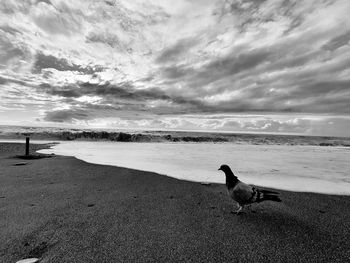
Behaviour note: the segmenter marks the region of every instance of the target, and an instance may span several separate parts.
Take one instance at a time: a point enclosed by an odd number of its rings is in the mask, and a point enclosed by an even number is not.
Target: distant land
[[[68,128],[46,127],[3,126],[0,125],[0,139],[22,139],[27,136],[35,140],[47,140],[70,141],[74,140],[89,141],[109,141],[132,142],[193,142],[198,143],[202,142],[225,143],[264,145],[302,145],[325,146],[341,146],[350,147],[350,137],[311,136],[297,135],[267,134],[230,133],[202,132],[180,131],[127,131],[92,129],[78,129]]]

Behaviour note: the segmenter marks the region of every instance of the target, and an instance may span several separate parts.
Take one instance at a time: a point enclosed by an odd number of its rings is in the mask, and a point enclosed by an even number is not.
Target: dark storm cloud
[[[327,97],[327,95],[330,95],[343,92],[345,91],[349,91],[350,93],[350,80],[335,80],[333,81],[326,81],[311,83],[304,85],[299,86],[298,90],[292,91],[289,95],[290,97],[294,96],[296,98],[315,97],[320,96]]]
[[[289,55],[287,51],[283,55],[279,57],[275,56],[275,60],[270,65],[266,65],[262,70],[269,71],[275,71],[283,69],[291,69],[297,67],[305,66],[306,65],[316,57],[322,53],[322,51],[318,50],[315,50],[301,54]],[[281,53],[283,53],[283,47],[281,47]],[[273,50],[276,50],[276,54],[278,49],[274,48]],[[273,52],[272,49],[271,52]]]
[[[55,86],[45,83],[42,84],[41,83],[38,89],[38,90],[42,92],[43,91],[51,95],[58,96],[66,98],[77,98],[81,96],[82,96],[79,90],[79,87],[75,85],[68,85],[61,87]]]
[[[0,76],[0,85],[11,83],[14,83],[20,85],[20,86],[35,87],[35,85],[29,83],[29,82],[22,80],[21,80],[10,78]]]
[[[181,78],[189,76],[190,82],[198,86],[206,85],[214,81],[221,80],[229,78],[230,83],[224,83],[227,89],[232,89],[232,85],[245,79],[250,78],[252,82],[259,82],[264,74],[277,72],[285,69],[284,75],[292,77],[291,81],[298,81],[300,78],[313,77],[321,71],[330,72],[339,72],[345,68],[348,61],[332,63],[323,63],[316,67],[312,67],[314,63],[321,59],[325,62],[334,58],[331,57],[322,59],[325,54],[323,50],[306,48],[305,43],[318,40],[322,37],[324,37],[324,33],[318,33],[314,32],[313,34],[305,35],[298,37],[291,37],[276,43],[272,43],[268,46],[250,50],[233,50],[230,54],[216,59],[201,67],[197,68],[194,73],[189,71],[189,66],[176,65],[161,69],[166,72],[170,70],[171,74],[171,78],[178,78],[173,81],[181,81]],[[274,79],[275,83],[286,81],[279,75]],[[296,75],[295,71],[296,69],[300,70]],[[217,92],[221,89],[213,90]],[[163,77],[167,77],[166,73]]]
[[[1,25],[0,28],[0,30],[7,33],[15,35],[14,34],[20,33],[22,32],[10,26],[5,24],[6,25]]]
[[[294,86],[282,88],[280,87],[271,91],[271,86],[267,85],[256,86],[256,87],[246,90],[241,98],[246,101],[252,102],[246,110],[253,110],[252,106],[255,106],[255,111],[290,112],[327,113],[350,113],[350,108],[346,106],[350,95],[350,81],[333,81],[313,82],[311,79],[303,83],[294,83]]]
[[[256,49],[248,52],[242,53],[237,55],[233,53],[231,56],[218,59],[213,61],[200,70],[198,77],[200,78],[206,76],[210,73],[212,74],[214,79],[220,78],[226,75],[233,75],[246,70],[251,69],[263,63],[268,62],[268,59],[271,54],[269,50],[265,49]]]
[[[330,50],[332,51],[337,49],[343,46],[348,45],[349,45],[350,39],[350,31],[347,31],[347,32],[336,37],[332,39],[322,47],[326,50]]]
[[[123,46],[117,35],[110,33],[104,33],[90,32],[86,37],[86,42],[89,43],[99,43],[106,44],[113,48],[119,47]]]
[[[89,115],[88,114],[85,110],[77,109],[67,109],[63,110],[59,110],[46,112],[46,116],[44,117],[44,121],[55,122],[71,122],[76,119],[79,120],[85,120],[89,119]]]
[[[298,112],[323,113],[350,112],[343,104],[348,100],[350,83],[350,80],[315,80],[314,75],[323,70],[330,75],[332,71],[336,72],[344,68],[337,63],[333,64],[336,68],[326,65],[321,65],[321,69],[313,68],[295,72],[294,74],[284,73],[285,77],[278,76],[269,80],[259,80],[260,71],[265,73],[303,66],[321,52],[316,51],[294,57],[293,56],[281,57],[274,55],[272,48],[268,51],[262,50],[250,53],[244,53],[235,57],[230,57],[216,60],[190,74],[186,74],[188,70],[187,71],[180,67],[169,67],[163,70],[174,72],[180,72],[184,74],[177,74],[168,75],[170,82],[184,81],[188,85],[194,88],[209,84],[216,81],[223,81],[221,92],[226,91],[237,91],[238,95],[221,102],[208,103],[203,100],[197,100],[202,102],[196,107],[205,112],[219,113],[222,112],[242,112],[246,111],[255,112]],[[196,95],[197,98],[202,98],[210,94],[214,95],[219,93],[220,86],[216,84],[216,88],[209,91],[198,89]],[[244,85],[244,80],[253,87],[240,86],[236,84],[237,80]],[[254,70],[261,66],[255,77]],[[335,98],[343,98],[338,102]],[[163,73],[163,77],[168,76]]]
[[[238,54],[234,53],[226,57],[223,57],[216,59],[197,69],[182,65],[175,65],[163,68],[161,72],[162,76],[173,82],[186,79],[187,85],[192,88],[201,87],[226,77],[231,77],[237,74],[254,68],[260,65],[268,62],[271,55],[270,51],[266,49],[258,49]]]
[[[42,69],[47,69],[51,68],[55,69],[59,71],[77,71],[84,74],[92,74],[96,72],[101,72],[104,68],[101,66],[94,66],[96,67],[78,65],[71,62],[64,58],[58,58],[52,55],[45,55],[44,53],[38,52],[35,57],[35,61],[32,68],[32,73],[37,74],[42,72]]]
[[[223,10],[223,14],[227,13],[231,13],[235,14],[240,13],[246,13],[253,14],[257,12],[259,10],[260,6],[264,4],[267,0],[243,0],[239,2],[239,1],[230,0],[226,0],[224,6]]]
[[[66,71],[70,70],[75,71],[80,67],[78,67],[70,63],[65,59],[63,59],[57,58],[51,55],[46,55],[42,53],[37,53],[36,55],[34,65],[33,63],[32,73],[36,74],[41,73],[41,69],[53,68],[60,71]]]
[[[29,60],[31,57],[31,53],[27,46],[25,44],[21,43],[15,43],[9,38],[5,35],[0,33],[0,68],[12,68],[16,69],[20,67],[21,67],[21,61]]]
[[[156,59],[157,64],[158,63],[162,63],[173,62],[178,60],[181,59],[181,56],[186,54],[191,48],[199,42],[199,40],[195,38],[187,38],[185,39],[180,39],[177,43],[172,46],[165,48]]]
[[[116,84],[104,83],[99,85],[90,83],[78,83],[73,85],[55,86],[46,83],[40,85],[36,90],[52,95],[61,97],[61,101],[75,105],[79,105],[84,108],[91,109],[102,109],[133,110],[150,111],[161,115],[166,114],[176,114],[187,113],[191,111],[196,112],[215,110],[215,108],[211,107],[201,100],[177,95],[178,94],[169,94],[162,90],[156,87],[145,89],[136,89],[132,83],[128,82]],[[101,99],[98,104],[92,104],[88,102],[79,102],[79,98],[84,96],[97,96]],[[154,101],[158,101],[161,105],[152,107],[148,103]]]
[[[259,84],[249,88],[245,88],[239,96],[234,97],[228,101],[223,102],[218,106],[224,113],[225,109],[229,112],[251,111],[258,112],[291,112],[324,113],[332,114],[337,113],[350,113],[350,108],[346,107],[350,93],[350,81],[318,81],[307,80],[307,81],[292,83],[284,87],[278,84],[276,88],[270,89],[273,87],[269,84]]]
[[[98,85],[86,82],[87,83],[82,83],[78,84],[80,88],[79,91],[81,95],[95,95],[105,97],[109,97],[121,99],[140,100],[138,101],[147,100],[152,100],[161,99],[165,100],[170,98],[159,88],[139,89],[135,89],[135,88],[132,82],[123,82],[116,84],[104,83]]]
[[[0,76],[0,85],[6,84],[8,82],[7,79],[4,78]]]
[[[190,67],[188,67],[181,65],[180,66],[176,65],[171,65],[173,66],[163,67],[161,70],[162,77],[169,80],[175,80],[175,81],[182,78],[195,73]]]

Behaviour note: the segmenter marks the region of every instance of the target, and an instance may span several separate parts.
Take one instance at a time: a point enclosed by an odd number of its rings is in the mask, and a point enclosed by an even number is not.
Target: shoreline
[[[235,207],[227,195],[224,185],[217,184],[203,185],[195,182],[183,181],[154,173],[111,166],[92,164],[70,157],[59,156],[34,160],[26,160],[27,164],[22,166],[13,165],[23,161],[12,157],[23,153],[23,144],[8,143],[0,143],[0,209],[1,215],[0,258],[0,262],[13,262],[28,257],[40,257],[42,262],[154,262],[161,261],[176,262],[180,261],[195,262],[272,262],[344,262],[350,257],[347,236],[350,229],[349,216],[350,196],[344,196],[284,191],[280,190],[282,203],[265,202],[254,206],[255,213],[247,212],[240,216],[230,214]],[[32,151],[46,146],[31,144]]]

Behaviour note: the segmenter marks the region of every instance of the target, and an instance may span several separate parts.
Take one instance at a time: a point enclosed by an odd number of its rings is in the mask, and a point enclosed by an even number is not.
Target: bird
[[[265,201],[270,201],[281,202],[278,192],[261,189],[255,187],[247,184],[239,180],[237,176],[235,176],[231,169],[227,164],[222,164],[218,170],[224,171],[226,178],[226,184],[228,195],[237,203],[238,209],[234,212],[238,215],[241,212],[245,205],[249,205],[255,203],[259,203]]]

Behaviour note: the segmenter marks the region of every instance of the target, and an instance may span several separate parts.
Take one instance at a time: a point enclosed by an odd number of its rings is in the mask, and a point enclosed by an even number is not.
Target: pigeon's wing
[[[246,184],[240,181],[236,184],[236,185],[231,191],[230,195],[232,198],[233,199],[241,205],[247,204],[251,203],[252,200],[255,192],[252,186]]]

